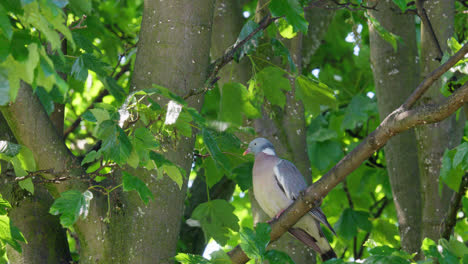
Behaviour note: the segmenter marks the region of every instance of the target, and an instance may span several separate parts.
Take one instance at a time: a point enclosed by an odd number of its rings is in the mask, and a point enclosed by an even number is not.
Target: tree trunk
[[[453,115],[441,122],[433,124],[418,127],[416,131],[418,147],[419,165],[421,176],[423,207],[422,215],[423,219],[422,238],[430,238],[437,241],[441,235],[440,231],[441,224],[446,214],[449,202],[453,192],[445,186],[439,196],[439,176],[442,157],[445,149],[457,146],[460,142],[463,133],[464,119],[462,111],[459,120]],[[447,40],[453,35],[454,29],[454,0],[436,2],[424,2],[424,8],[427,12],[428,18],[443,52],[447,50]],[[440,65],[440,55],[430,32],[429,26],[422,19],[421,40],[421,59],[422,79],[426,76],[433,70]],[[437,81],[425,94],[421,99],[421,103],[435,103],[440,101],[443,97],[440,92],[441,82]]]
[[[371,15],[379,21],[384,28],[402,38],[402,43],[399,43],[397,51],[387,42],[381,38],[379,33],[369,24],[370,37],[371,61],[376,90],[379,113],[381,120],[401,105],[417,86],[419,81],[418,54],[416,40],[415,24],[413,15],[401,14],[397,6],[390,2],[380,1],[378,5],[378,11],[370,11]],[[388,174],[390,179],[395,207],[397,212],[402,249],[410,253],[419,252],[421,241],[421,205],[419,173],[417,162],[417,149],[414,130],[409,130],[390,139],[384,148]]]
[[[209,63],[209,57],[212,17],[214,4],[213,0],[192,1],[188,0],[171,1],[145,1],[145,5],[138,49],[131,89],[138,90],[149,88],[154,84],[163,86],[182,96],[186,94],[192,89],[203,87]],[[194,140],[193,135],[190,139],[184,137],[174,142],[163,142],[163,148],[167,150],[164,156],[187,171],[182,189],[178,187],[174,181],[165,176],[162,180],[155,180],[150,176],[156,172],[141,169],[133,171],[134,175],[144,180],[155,196],[155,200],[145,206],[135,193],[125,193],[122,197],[123,209],[114,227],[114,235],[115,245],[113,249],[113,255],[117,256],[125,263],[173,263],[180,227],[180,220],[183,214],[184,200],[187,187],[187,180],[191,169]],[[191,97],[187,102],[189,106],[199,109],[202,103],[202,96]],[[167,103],[167,99],[154,98],[164,108]]]

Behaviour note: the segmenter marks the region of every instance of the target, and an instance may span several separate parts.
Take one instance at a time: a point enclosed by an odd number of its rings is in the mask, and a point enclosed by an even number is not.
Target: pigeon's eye
[[[256,143],[253,144],[256,145]]]

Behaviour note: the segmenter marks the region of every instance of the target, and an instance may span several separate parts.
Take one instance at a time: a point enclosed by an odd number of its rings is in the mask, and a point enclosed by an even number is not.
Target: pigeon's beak
[[[248,154],[249,152],[250,154],[250,150],[248,147],[244,152],[243,154],[244,156]]]

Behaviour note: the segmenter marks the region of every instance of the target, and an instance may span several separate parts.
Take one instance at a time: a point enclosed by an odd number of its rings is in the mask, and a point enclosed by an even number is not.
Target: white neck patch
[[[271,148],[265,148],[262,152],[268,155],[274,156],[276,155],[275,151]]]

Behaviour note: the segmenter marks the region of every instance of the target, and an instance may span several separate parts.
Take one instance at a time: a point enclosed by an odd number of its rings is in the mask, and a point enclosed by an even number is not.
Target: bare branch
[[[423,23],[426,27],[430,35],[431,39],[437,50],[438,54],[439,55],[435,58],[439,61],[442,61],[443,53],[436,35],[431,23],[427,15],[427,13],[423,6],[423,0],[416,0],[416,5],[419,17],[420,17]]]
[[[258,27],[242,40],[238,42],[228,49],[226,51],[222,57],[217,59],[210,67],[212,69],[210,72],[206,82],[205,81],[205,86],[200,89],[196,90],[192,89],[189,93],[182,97],[185,100],[192,96],[197,95],[204,93],[213,87],[213,86],[219,79],[218,74],[221,69],[226,65],[233,60],[236,52],[250,40],[259,32],[267,28],[273,22],[281,17],[271,17],[268,15],[261,19]]]
[[[346,176],[356,169],[376,151],[381,148],[395,135],[418,125],[438,122],[448,117],[468,101],[468,82],[439,104],[425,105],[409,110],[404,110],[403,106],[400,107],[385,118],[378,127],[355,148],[349,153],[319,180],[309,187],[304,194],[299,197],[292,205],[288,207],[280,217],[271,221],[271,241],[275,241],[301,218],[305,214],[313,208],[319,205],[321,199],[327,195],[332,189],[346,178]],[[249,260],[239,246],[228,253],[233,263],[244,263]],[[431,85],[435,78],[427,85]]]
[[[442,237],[448,240],[449,239],[457,220],[457,213],[461,206],[461,201],[463,197],[468,189],[468,174],[465,174],[462,179],[458,192],[454,193],[450,203],[449,209],[446,217],[442,224]]]
[[[466,53],[468,53],[468,43],[467,43],[455,54],[445,63],[437,68],[423,80],[416,89],[405,102],[401,107],[404,109],[408,109],[412,107],[421,96],[427,91],[434,81],[438,79],[459,61],[465,57]]]

